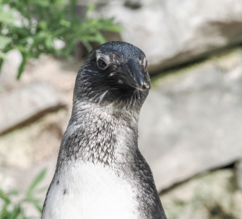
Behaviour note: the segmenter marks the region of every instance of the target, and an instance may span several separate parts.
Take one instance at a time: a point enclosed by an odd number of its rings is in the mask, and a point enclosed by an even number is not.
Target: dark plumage
[[[130,44],[122,42],[108,42],[95,49],[89,54],[85,63],[79,71],[77,77],[74,91],[72,115],[67,129],[64,135],[61,145],[55,174],[47,194],[43,210],[42,219],[105,219],[113,218],[140,219],[166,219],[154,182],[150,168],[138,149],[138,118],[141,107],[147,97],[150,86],[150,79],[147,70],[147,63],[144,53],[136,47]]]

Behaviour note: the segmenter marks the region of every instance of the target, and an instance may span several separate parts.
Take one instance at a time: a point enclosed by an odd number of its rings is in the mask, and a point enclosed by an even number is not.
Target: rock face
[[[147,55],[149,62],[149,71],[157,74],[166,69],[166,75],[152,77],[152,89],[141,111],[139,133],[139,144],[141,151],[150,165],[153,172],[158,190],[163,192],[161,199],[169,219],[186,219],[190,218],[203,219],[241,219],[242,192],[237,187],[242,188],[242,53],[241,49],[219,56],[214,57],[210,60],[180,70],[167,72],[167,68],[174,67],[178,68],[178,64],[190,63],[199,58],[214,55],[213,51],[221,50],[242,42],[242,5],[241,0],[117,0],[103,0],[96,3],[95,16],[113,17],[126,29],[120,34],[121,40],[129,42],[141,48]],[[5,184],[1,185],[5,190],[8,186],[15,187],[25,190],[36,173],[46,165],[50,171],[43,185],[49,185],[53,174],[60,143],[71,114],[73,88],[80,63],[58,61],[48,56],[43,57],[27,66],[26,71],[23,75],[20,82],[15,81],[16,73],[21,60],[21,54],[14,50],[8,53],[9,60],[4,63],[0,77],[0,183],[6,178]],[[86,12],[90,0],[77,0],[82,13]],[[34,122],[32,120],[48,112],[64,106],[67,101],[67,110],[59,110],[42,117]],[[204,173],[219,168],[223,167],[236,162],[236,173],[231,169],[226,169]],[[11,129],[31,121],[27,126],[6,133]],[[107,39],[118,40],[117,35],[111,36],[105,32]],[[33,81],[43,81],[37,84]]]
[[[242,160],[241,160],[237,163],[236,168],[236,174],[238,187],[242,190]]]
[[[236,186],[236,179],[234,171],[231,169],[224,169],[222,170],[218,170],[192,179],[161,196],[161,199],[168,218],[171,219],[192,219],[190,218],[199,219],[241,219],[242,211],[241,207],[242,199],[242,192]]]
[[[0,99],[0,134],[1,134],[15,127],[23,124],[32,119],[39,117],[45,113],[51,111],[55,110],[61,107],[65,106],[65,103],[57,92],[50,86],[44,83],[35,82],[28,85],[22,88],[14,90],[14,91],[1,94]]]
[[[236,44],[242,41],[242,13],[241,0],[182,0],[145,0],[139,1],[128,0],[124,1],[110,1],[107,5],[105,0],[96,10],[96,16],[100,16],[109,17],[113,16],[125,29],[121,34],[122,40],[132,43],[142,49],[146,54],[148,58],[150,71],[155,71],[193,60],[197,58],[205,55],[212,51],[222,48],[226,46]]]
[[[62,128],[64,124],[65,127],[67,122],[68,124],[69,114],[65,109],[61,109],[56,112],[50,113],[29,124],[18,129],[13,130],[5,134],[0,136],[0,167],[8,167],[20,169],[25,169],[42,163],[46,165],[46,161],[54,157],[57,157],[64,130]]]
[[[237,52],[220,57],[215,58],[211,61],[177,72],[171,72],[168,76],[155,80],[153,87],[145,103],[141,112],[140,125],[140,140],[139,142],[141,150],[150,164],[154,174],[155,180],[159,190],[166,189],[173,185],[205,171],[224,166],[239,160],[242,155],[242,112],[242,51]]]

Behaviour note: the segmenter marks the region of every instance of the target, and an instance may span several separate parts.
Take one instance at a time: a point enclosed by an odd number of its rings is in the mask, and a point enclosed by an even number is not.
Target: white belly
[[[134,219],[138,218],[138,204],[135,199],[135,195],[129,183],[114,174],[108,167],[104,167],[100,164],[86,163],[88,164],[69,165],[62,171],[60,175],[56,176],[51,186],[47,199],[45,208],[41,219],[115,219]],[[59,184],[56,183],[59,179]]]

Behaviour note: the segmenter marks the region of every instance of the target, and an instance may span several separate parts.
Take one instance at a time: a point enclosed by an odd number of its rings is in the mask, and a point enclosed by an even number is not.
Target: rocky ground
[[[168,217],[170,219],[180,219],[191,218],[202,219],[206,218],[211,219],[234,219],[241,218],[242,212],[241,204],[242,202],[242,194],[241,190],[237,188],[236,181],[236,177],[234,171],[228,168],[205,173],[191,179],[185,183],[174,188],[173,188],[168,192],[162,195],[161,198]]]
[[[163,1],[148,0],[138,1],[119,1],[106,4],[105,1],[97,7],[96,14],[115,15],[116,19],[127,28],[119,37],[142,48],[149,59],[152,82],[152,88],[148,98],[144,105],[141,113],[139,130],[140,134],[139,144],[142,152],[148,161],[153,171],[157,187],[169,219],[240,219],[242,214],[242,104],[242,50],[241,45],[242,19],[241,12],[242,8],[239,0],[202,1],[198,0],[191,1],[187,0],[181,3],[175,0]],[[70,116],[72,101],[72,95],[76,74],[81,65],[80,61],[64,60],[57,60],[45,55],[38,60],[29,63],[20,81],[15,81],[15,76],[20,59],[19,53],[12,50],[9,54],[9,62],[4,65],[0,78],[0,180],[2,188],[16,187],[25,190],[35,175],[42,169],[47,167],[48,173],[41,185],[48,185],[53,175],[59,146]],[[86,7],[82,0],[79,8]],[[36,213],[29,209],[29,215]],[[45,192],[39,197],[44,198]]]

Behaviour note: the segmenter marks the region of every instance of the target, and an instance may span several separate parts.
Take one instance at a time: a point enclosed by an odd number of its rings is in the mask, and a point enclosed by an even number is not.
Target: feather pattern
[[[84,65],[78,72],[74,91],[72,115],[61,143],[55,174],[46,196],[41,219],[122,219],[166,219],[154,182],[151,170],[138,149],[138,121],[140,109],[148,94],[150,83],[149,75],[144,65],[146,61],[144,53],[139,49],[130,44],[122,42],[109,42],[93,50],[89,55]],[[97,66],[100,58],[102,66]]]

